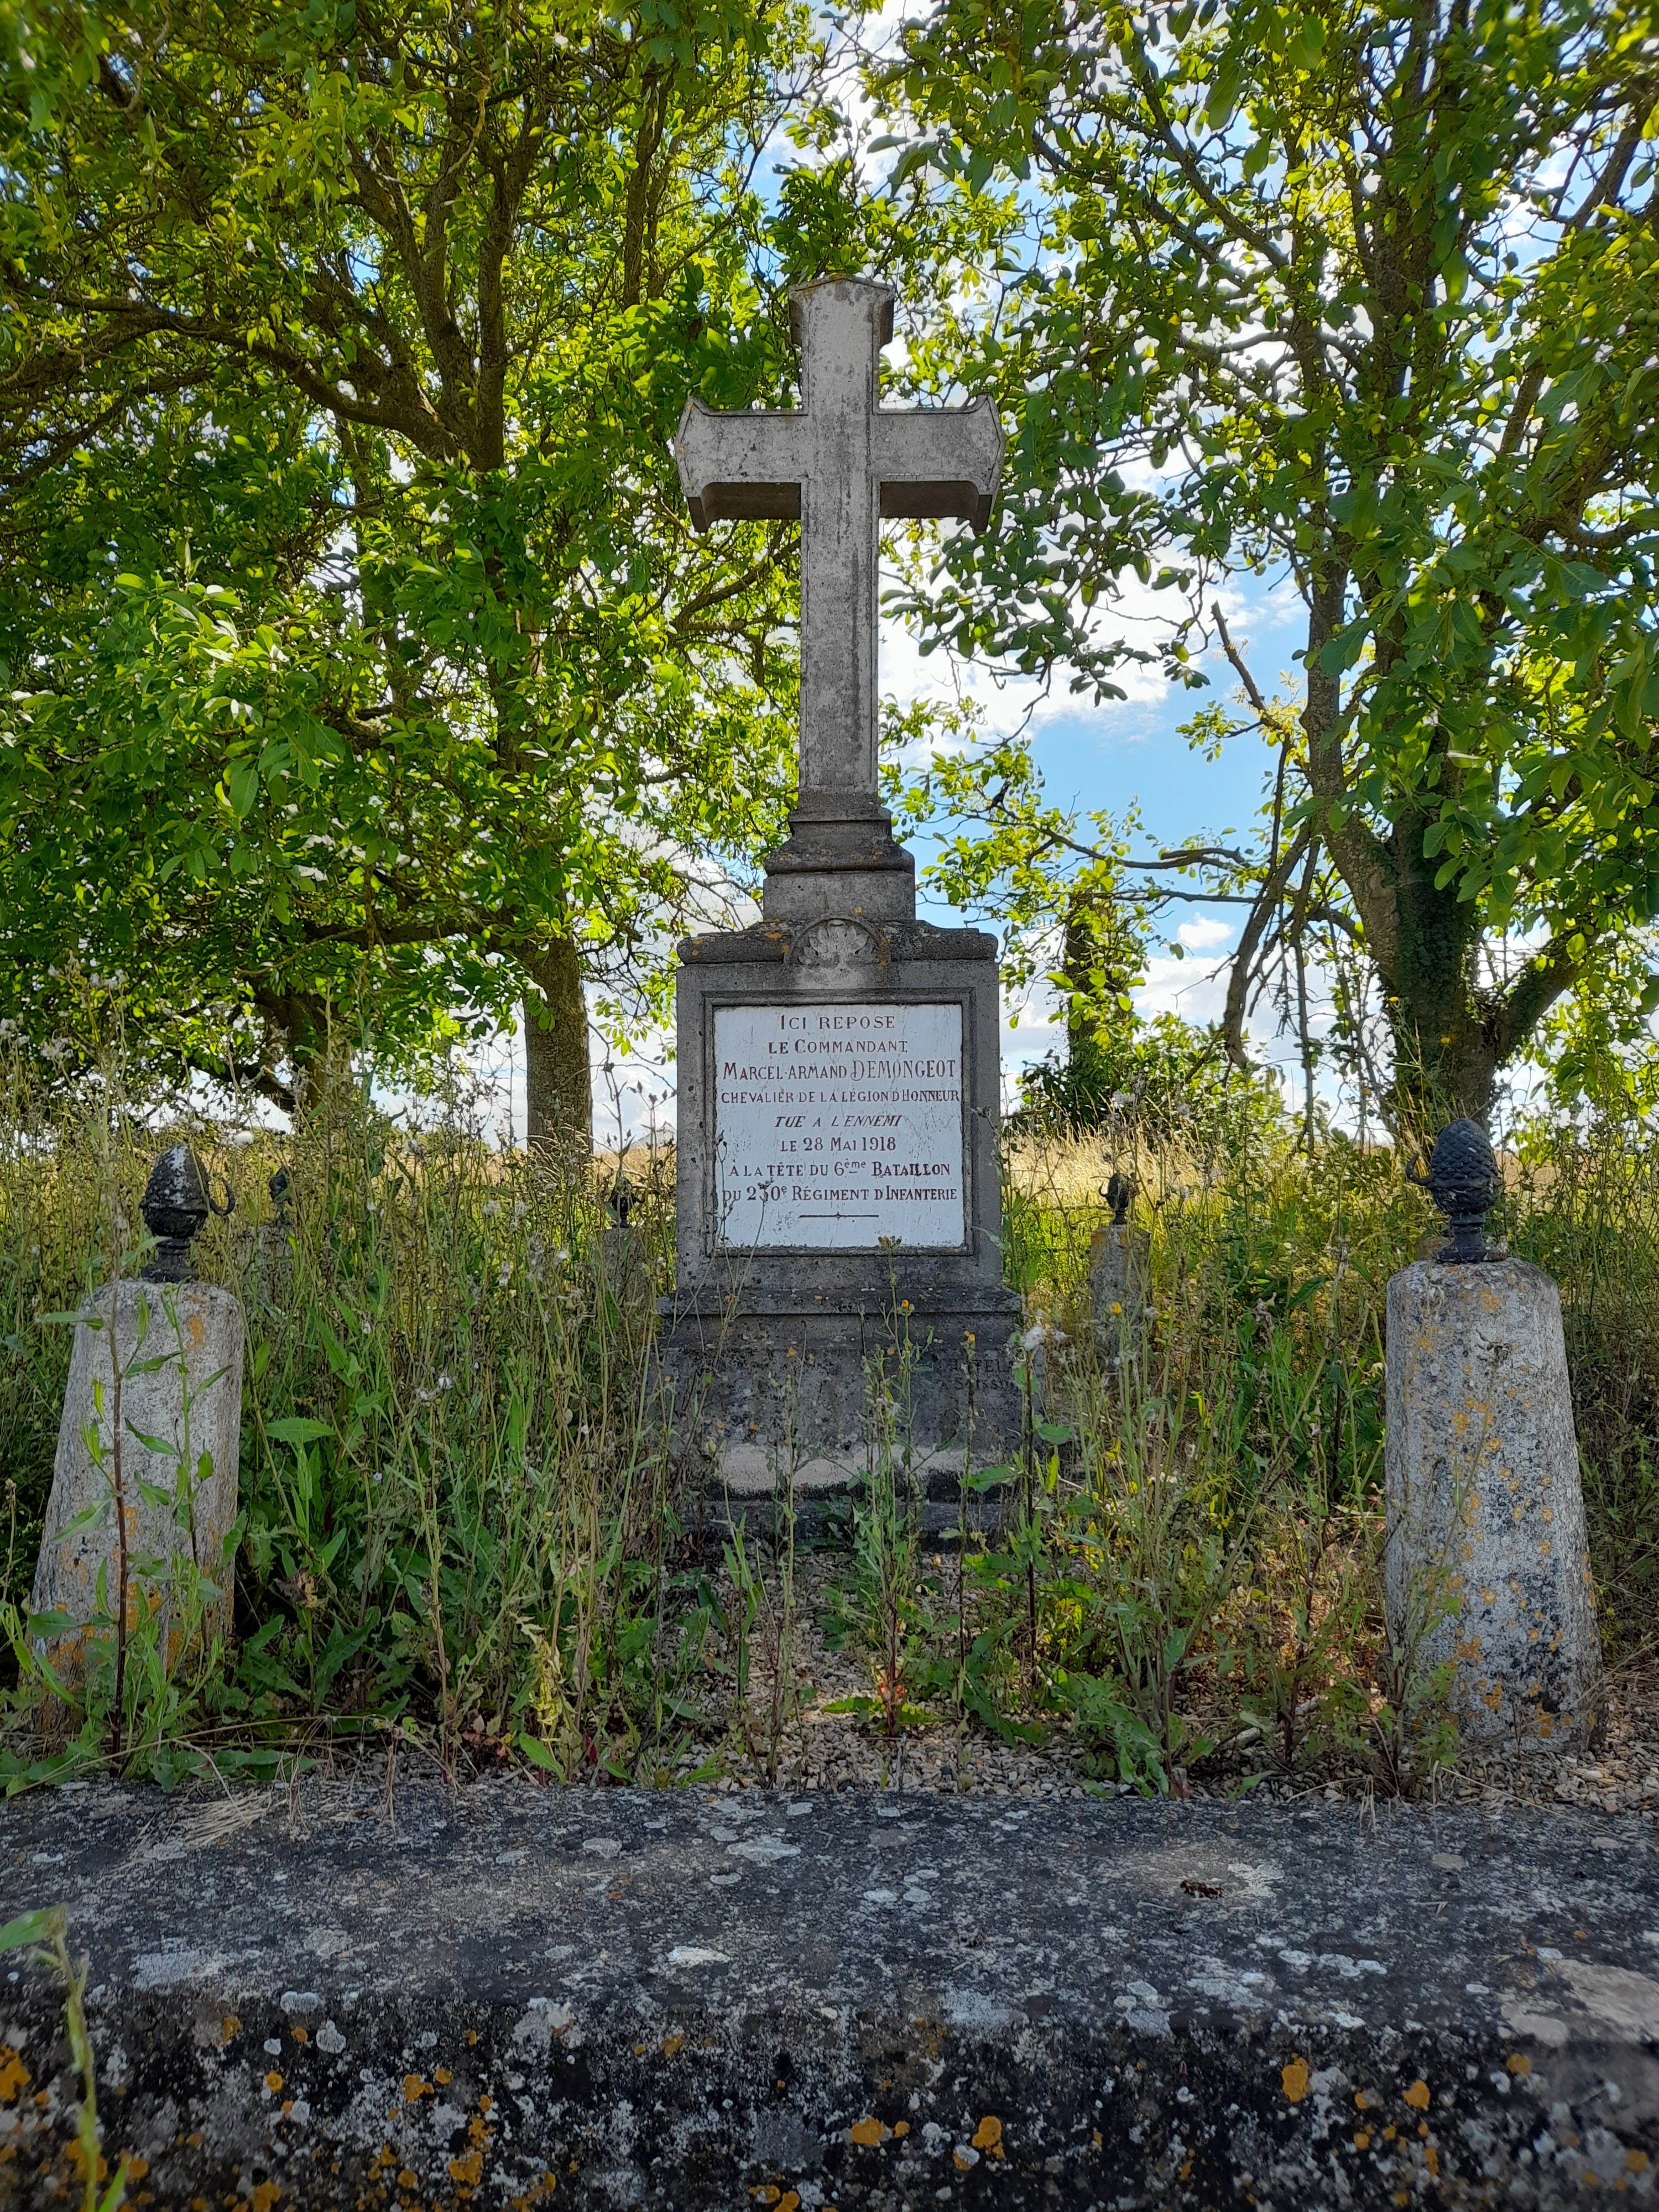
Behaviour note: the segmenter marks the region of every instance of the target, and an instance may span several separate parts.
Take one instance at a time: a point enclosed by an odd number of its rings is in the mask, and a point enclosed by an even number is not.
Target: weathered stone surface
[[[1419,1638],[1426,1663],[1451,1662],[1455,1710],[1462,1734],[1484,1748],[1527,1751],[1585,1741],[1596,1727],[1600,1670],[1578,1465],[1558,1291],[1547,1274],[1516,1259],[1464,1267],[1418,1261],[1390,1279],[1387,1307],[1388,1594],[1395,1638]]]
[[[76,1328],[54,1472],[32,1597],[33,1613],[60,1613],[82,1624],[94,1618],[100,1569],[109,1615],[115,1616],[118,1578],[115,1488],[125,1498],[130,1627],[155,1604],[168,1605],[173,1561],[183,1555],[210,1578],[222,1564],[224,1546],[237,1517],[244,1332],[241,1309],[229,1292],[204,1285],[126,1280],[98,1292]],[[80,1635],[67,1632],[49,1641],[52,1662],[67,1679],[77,1676],[83,1650]],[[203,1624],[210,1636],[228,1622],[229,1578],[222,1575]],[[108,1502],[100,1521],[65,1535],[78,1514]],[[179,1513],[143,1495],[146,1486],[184,1504]]]
[[[140,2188],[159,2206],[459,2206],[554,2201],[581,2206],[1051,2206],[1180,2209],[1578,2204],[1590,2179],[1650,2202],[1659,2149],[1659,1875],[1651,1824],[1634,1819],[1165,1805],[561,1791],[514,1784],[402,1796],[394,1830],[372,1787],[189,1805],[102,1787],[5,1808],[0,1913],[61,1901],[84,1952],[109,2142],[148,2161]],[[15,1966],[1,1984],[0,2167],[18,2205],[52,2203],[43,2168],[62,2171],[73,2094],[54,1990],[35,1970]]]

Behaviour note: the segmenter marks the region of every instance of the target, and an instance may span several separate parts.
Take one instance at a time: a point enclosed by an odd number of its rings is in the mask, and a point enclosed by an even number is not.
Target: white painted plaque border
[[[968,1073],[971,1012],[963,997],[896,994],[881,999],[709,1000],[708,1009],[710,1241],[720,1251],[854,1253],[875,1251],[890,1237],[907,1252],[961,1253],[970,1249],[973,1217]],[[812,1049],[777,1050],[799,1039]],[[886,1072],[894,1062],[907,1064],[906,1073]]]

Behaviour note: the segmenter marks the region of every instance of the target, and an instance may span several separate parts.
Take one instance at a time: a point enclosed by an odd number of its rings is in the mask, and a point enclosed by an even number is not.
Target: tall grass
[[[490,1148],[461,1112],[414,1136],[353,1094],[287,1139],[125,1103],[112,1078],[68,1100],[11,1071],[0,1119],[0,1430],[8,1512],[0,1600],[12,1671],[0,1711],[0,1774],[10,1786],[100,1765],[161,1778],[271,1771],[356,1737],[397,1747],[450,1774],[507,1761],[564,1778],[670,1779],[731,1760],[775,1777],[794,1700],[795,1520],[787,1510],[733,1536],[682,1461],[648,1350],[672,1255],[672,1162],[659,1155],[580,1166]],[[1330,1135],[1311,1157],[1256,1110],[1194,1133],[1017,1137],[1008,1153],[1006,1264],[1028,1303],[1024,1445],[982,1481],[994,1519],[964,1510],[958,1545],[923,1539],[907,1470],[901,1358],[872,1376],[872,1470],[849,1509],[824,1626],[868,1659],[864,1724],[888,1738],[915,1726],[1065,1739],[1093,1778],[1155,1790],[1358,1765],[1386,1789],[1413,1787],[1451,1750],[1437,1682],[1388,1638],[1382,1608],[1382,1293],[1432,1218],[1389,1153]],[[142,1262],[139,1197],[155,1156],[174,1135],[190,1136],[236,1201],[197,1242],[198,1271],[242,1298],[249,1333],[234,1630],[127,1669],[125,1710],[112,1717],[91,1687],[58,1736],[25,1617],[76,1305],[96,1284]],[[1659,1561],[1652,1425],[1659,1375],[1659,1231],[1647,1151],[1536,1129],[1513,1158],[1502,1231],[1562,1282],[1605,1635],[1615,1655],[1640,1643]],[[1144,1307],[1103,1337],[1089,1310],[1088,1266],[1109,1167],[1132,1171],[1149,1248]],[[626,1231],[608,1203],[621,1173],[630,1188]],[[269,1179],[280,1165],[289,1179],[280,1220]]]

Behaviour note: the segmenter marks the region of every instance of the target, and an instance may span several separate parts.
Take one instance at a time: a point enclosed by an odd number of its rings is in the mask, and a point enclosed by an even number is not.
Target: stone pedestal
[[[1089,1278],[1091,1316],[1097,1340],[1109,1372],[1136,1358],[1144,1338],[1146,1310],[1150,1289],[1150,1237],[1146,1231],[1124,1222],[1113,1222],[1096,1232],[1091,1241]]]
[[[866,1468],[872,1449],[890,1449],[933,1496],[953,1494],[967,1455],[977,1467],[1006,1457],[1018,1440],[1020,1408],[1010,1351],[1020,1303],[1002,1284],[999,1162],[998,975],[993,937],[869,915],[859,873],[842,874],[842,913],[692,939],[682,945],[677,1017],[679,1061],[676,1295],[663,1301],[662,1352],[684,1448],[708,1457],[714,1481],[742,1495],[769,1492],[785,1476],[807,1492],[845,1482]]]
[[[32,1595],[32,1611],[86,1624],[98,1615],[100,1571],[107,1618],[115,1618],[119,1580],[116,1492],[125,1499],[128,1628],[134,1629],[158,1607],[173,1606],[174,1562],[189,1559],[211,1589],[200,1628],[210,1638],[229,1628],[231,1583],[225,1547],[237,1516],[244,1333],[241,1308],[229,1292],[198,1284],[127,1280],[98,1292],[77,1322],[43,1539]],[[50,1636],[39,1646],[71,1687],[83,1670],[85,1636],[77,1627]],[[169,1660],[176,1658],[186,1631],[176,1612],[167,1624]],[[99,1509],[85,1525],[64,1534],[88,1509]]]
[[[1457,1724],[1472,1747],[1526,1753],[1585,1742],[1598,1720],[1600,1656],[1590,1587],[1579,1472],[1557,1286],[1542,1271],[1516,1259],[1469,1265],[1417,1262],[1392,1277],[1387,1299],[1387,1590],[1395,1638],[1421,1638],[1424,1664],[1451,1663]]]

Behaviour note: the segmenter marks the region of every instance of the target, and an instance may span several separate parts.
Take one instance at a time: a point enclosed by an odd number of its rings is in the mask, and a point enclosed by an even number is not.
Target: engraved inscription
[[[963,1014],[959,1004],[908,1006],[866,1002],[717,1008],[714,1014],[714,1136],[716,1237],[722,1248],[870,1249],[889,1239],[913,1248],[959,1249],[964,1242],[966,1216],[963,1123]]]

